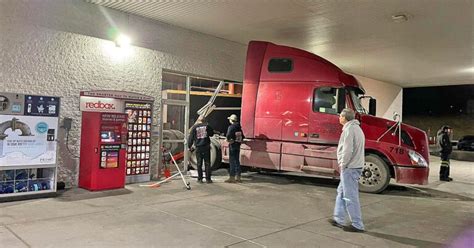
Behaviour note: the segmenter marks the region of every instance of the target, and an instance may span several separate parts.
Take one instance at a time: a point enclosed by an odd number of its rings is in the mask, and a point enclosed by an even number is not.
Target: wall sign
[[[106,90],[99,90],[95,91],[84,91],[80,92],[81,96],[86,96],[104,98],[111,98],[120,99],[131,100],[150,101],[154,101],[154,98],[149,96],[131,92],[120,91]]]
[[[58,118],[46,118],[34,116],[0,115],[0,167],[5,166],[24,166],[37,165],[56,164],[56,149],[57,143],[56,141],[58,125]]]
[[[31,116],[42,116],[59,117],[60,97],[41,96],[26,95],[25,98],[24,111],[24,115]]]
[[[121,99],[105,98],[91,97],[85,96],[81,96],[80,99],[80,111],[97,112],[120,113],[124,113],[124,103]]]

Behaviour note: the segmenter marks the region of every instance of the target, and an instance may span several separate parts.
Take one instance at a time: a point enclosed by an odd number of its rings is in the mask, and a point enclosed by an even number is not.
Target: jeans
[[[206,178],[208,182],[211,178],[210,159],[210,148],[211,147],[208,146],[204,147],[197,147],[196,150],[197,165],[198,173],[198,180],[202,180],[204,178],[203,177],[202,165],[204,161],[205,166]]]
[[[232,177],[241,175],[240,155],[240,147],[233,147],[232,145],[230,146],[229,147],[229,164],[230,166],[229,171],[229,175]]]
[[[340,181],[339,185],[337,189],[337,194],[335,206],[334,211],[334,219],[338,224],[344,225],[346,221],[346,217],[349,217],[351,224],[355,227],[359,229],[364,230],[364,226],[362,220],[360,204],[359,199],[359,190],[358,181],[361,175],[362,169],[351,168],[347,168],[342,170]]]

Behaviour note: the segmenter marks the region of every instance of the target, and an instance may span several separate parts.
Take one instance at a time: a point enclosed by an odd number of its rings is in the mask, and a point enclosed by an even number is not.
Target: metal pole
[[[185,110],[184,137],[184,171],[186,172],[188,171],[189,157],[189,153],[187,150],[187,143],[189,132],[188,128],[189,130],[190,106],[190,96],[191,80],[190,76],[186,76],[186,103]]]
[[[159,137],[158,150],[158,173],[157,178],[160,178],[161,172],[162,163],[163,159],[163,153],[162,149],[163,145],[163,122],[164,106],[165,105],[163,98],[160,103],[160,111],[159,128],[158,133]]]

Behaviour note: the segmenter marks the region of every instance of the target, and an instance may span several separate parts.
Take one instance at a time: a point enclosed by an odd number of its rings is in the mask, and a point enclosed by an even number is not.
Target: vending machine
[[[82,123],[80,162],[79,187],[87,189],[92,191],[121,188],[125,186],[125,166],[127,125],[127,115],[118,113],[82,112]]]
[[[124,158],[120,156],[120,162],[125,162],[125,183],[133,183],[150,181],[151,176],[150,165],[151,152],[151,129],[153,121],[153,115],[152,111],[154,98],[144,95],[131,92],[113,91],[85,91],[81,92],[80,101],[80,109],[83,114],[83,123],[85,118],[90,118],[88,113],[111,113],[126,114],[126,119],[127,123],[125,135],[121,134],[121,140],[126,139],[126,153]],[[81,143],[87,144],[90,142],[89,137],[99,137],[93,132],[98,132],[99,126],[89,127],[89,122],[82,126]],[[84,155],[85,157],[91,148],[85,147],[84,153],[81,152],[81,165]],[[106,141],[111,137],[106,137],[107,133],[98,133],[104,136]],[[111,143],[102,143],[105,144],[113,144]]]
[[[57,137],[60,102],[60,97],[48,96],[27,95],[15,93],[0,93],[0,198],[14,197],[22,195],[33,195],[54,193],[56,189],[57,167]]]

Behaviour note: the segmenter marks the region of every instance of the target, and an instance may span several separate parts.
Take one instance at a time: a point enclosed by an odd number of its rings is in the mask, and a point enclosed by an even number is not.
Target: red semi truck
[[[429,171],[429,151],[427,135],[420,129],[391,120],[375,117],[375,101],[370,99],[369,112],[362,107],[361,100],[365,92],[355,77],[344,72],[335,65],[318,56],[303,50],[260,41],[251,41],[248,47],[243,87],[241,114],[241,125],[247,139],[241,148],[241,165],[283,172],[296,172],[338,178],[340,172],[336,157],[337,145],[342,129],[337,117],[343,108],[350,108],[354,110],[366,137],[366,161],[360,181],[360,191],[378,193],[385,189],[393,177],[398,183],[413,184],[427,184]],[[220,160],[220,154],[214,154],[222,151],[222,162],[228,162],[228,144],[222,136],[219,140],[213,140],[213,160]]]

